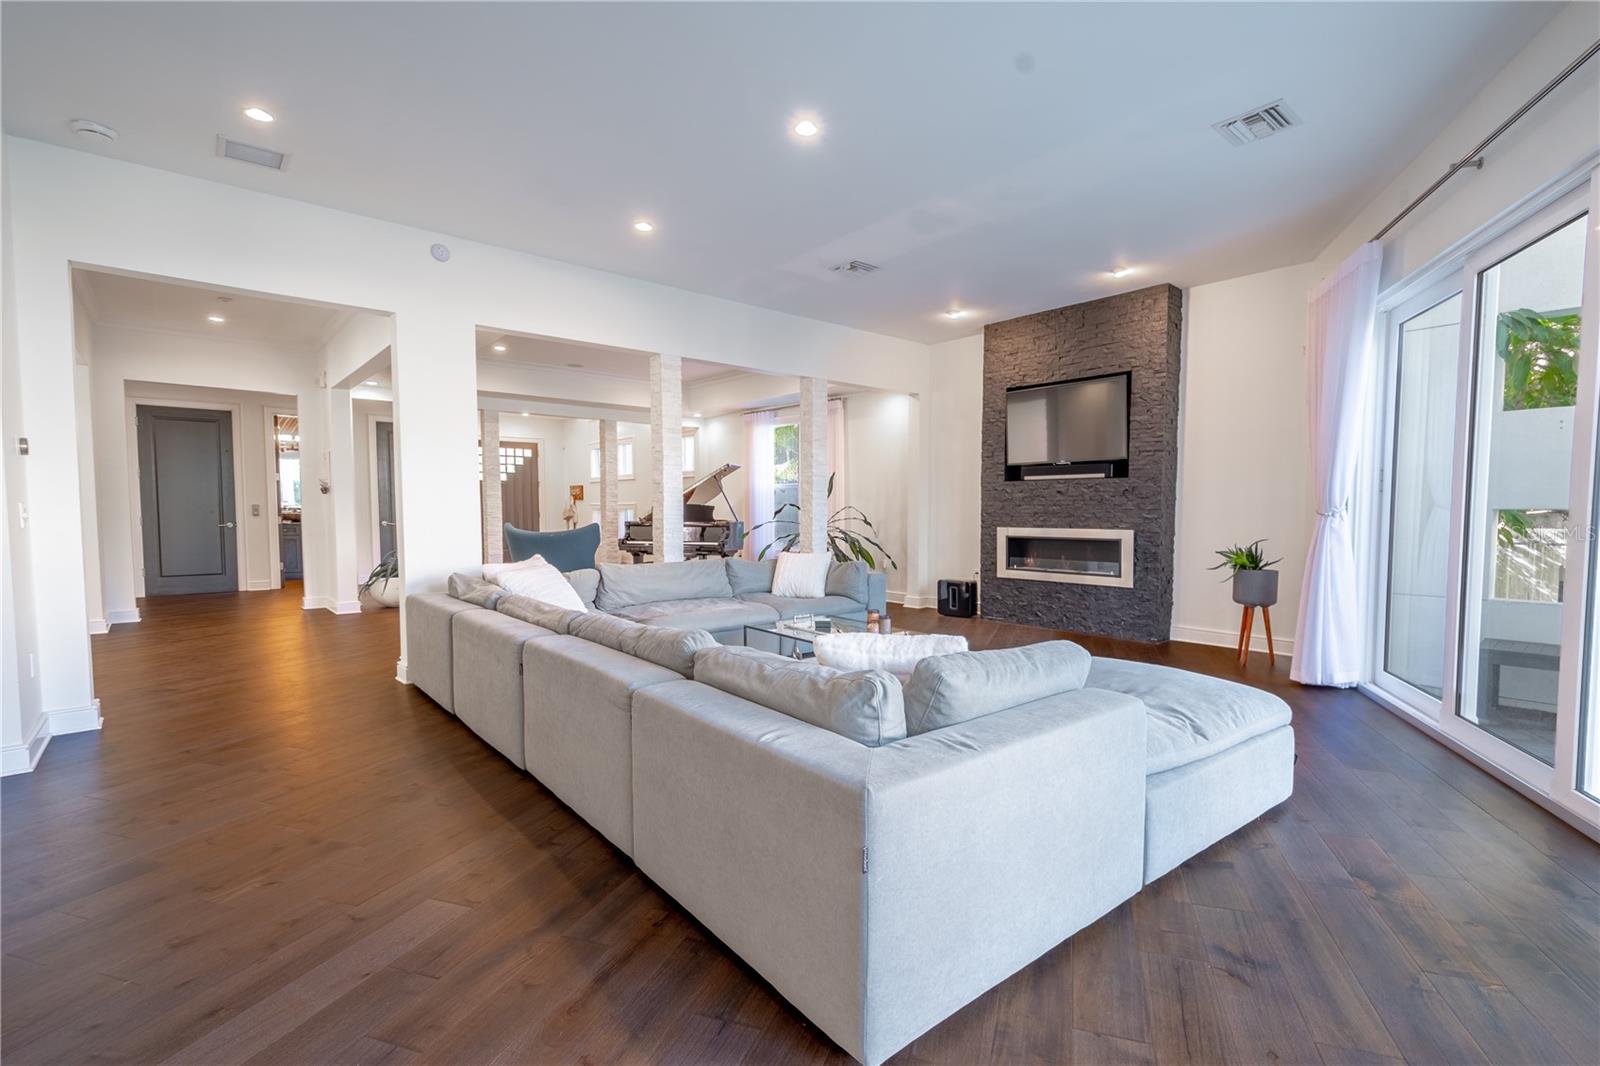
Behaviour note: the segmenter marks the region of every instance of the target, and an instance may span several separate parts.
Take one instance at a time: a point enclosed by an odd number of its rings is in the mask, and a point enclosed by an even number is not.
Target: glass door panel
[[[1382,666],[1387,673],[1436,699],[1441,698],[1445,668],[1446,596],[1449,576],[1450,531],[1462,297],[1458,292],[1399,323],[1395,352],[1396,390],[1394,412],[1385,639]]]
[[[1569,537],[1568,516],[1576,408],[1586,229],[1584,215],[1564,224],[1478,273],[1469,488],[1465,521],[1466,544],[1458,716],[1546,766],[1554,765],[1559,678],[1564,658],[1581,654],[1582,648],[1563,646],[1563,605],[1570,591],[1566,583],[1568,543],[1587,551],[1586,538]]]

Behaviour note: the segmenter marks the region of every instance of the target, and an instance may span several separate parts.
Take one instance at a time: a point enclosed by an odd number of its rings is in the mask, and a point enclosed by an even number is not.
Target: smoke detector
[[[1281,100],[1213,124],[1213,128],[1231,145],[1241,146],[1262,140],[1282,130],[1302,125],[1300,118]]]
[[[74,119],[69,124],[69,128],[87,140],[105,143],[115,142],[119,137],[116,130],[108,126],[86,119]]]
[[[284,170],[288,159],[286,153],[234,140],[220,134],[216,138],[216,156],[279,171]]]
[[[835,272],[853,276],[866,276],[879,270],[878,266],[859,260],[851,260],[845,263],[838,264],[831,269]]]

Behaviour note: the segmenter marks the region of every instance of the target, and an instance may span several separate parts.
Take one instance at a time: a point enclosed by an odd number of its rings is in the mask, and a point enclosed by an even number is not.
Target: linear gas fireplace
[[[1129,588],[1133,587],[1133,530],[1097,529],[1002,528],[996,530],[996,577]]]

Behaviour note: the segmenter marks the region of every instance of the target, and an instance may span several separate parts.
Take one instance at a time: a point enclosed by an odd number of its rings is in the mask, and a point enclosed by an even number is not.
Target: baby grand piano
[[[746,530],[723,487],[723,479],[740,468],[737,464],[725,464],[686,489],[683,494],[684,553],[685,559],[735,555],[741,550]],[[647,513],[642,519],[626,523],[624,536],[619,539],[619,548],[632,556],[635,563],[641,563],[653,550],[653,513]],[[729,521],[714,518],[714,501],[719,495],[727,502],[729,511],[735,516]]]

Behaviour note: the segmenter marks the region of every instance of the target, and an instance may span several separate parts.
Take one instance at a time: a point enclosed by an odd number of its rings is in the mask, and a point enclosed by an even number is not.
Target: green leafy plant
[[[1227,580],[1236,572],[1268,569],[1277,564],[1281,559],[1266,561],[1260,547],[1265,541],[1265,537],[1246,545],[1235,545],[1226,549],[1218,550],[1214,553],[1221,557],[1222,561],[1208,568],[1212,570],[1228,569],[1229,573],[1223,580]]]
[[[1501,313],[1497,318],[1496,351],[1505,364],[1505,377],[1503,403],[1505,410],[1528,410],[1576,405],[1577,359],[1580,331],[1579,312],[1536,312],[1526,307]]]
[[[398,578],[398,567],[397,556],[396,552],[390,552],[384,558],[372,571],[365,581],[359,587],[359,592],[368,592],[381,581]]]
[[[830,550],[836,562],[862,561],[875,570],[880,558],[890,568],[897,569],[897,563],[876,538],[882,535],[858,508],[846,505],[829,514],[826,533]],[[771,519],[751,528],[750,533],[785,520],[798,521],[801,515],[801,507],[791,502],[779,506]],[[765,559],[769,552],[791,550],[801,535],[797,531],[778,538],[763,548],[758,557]],[[826,496],[831,499],[834,487],[834,475],[829,476]]]

